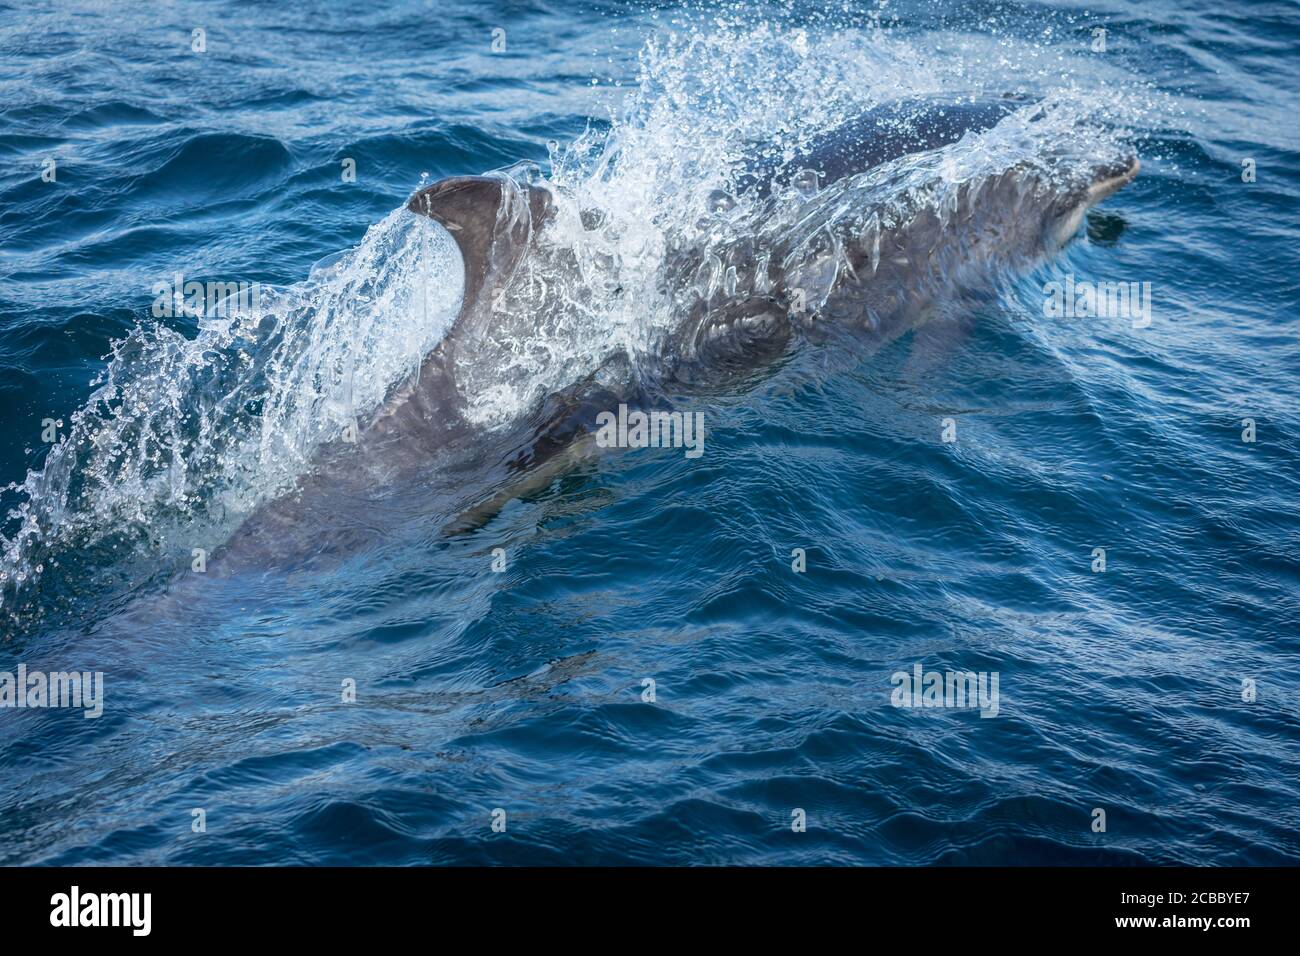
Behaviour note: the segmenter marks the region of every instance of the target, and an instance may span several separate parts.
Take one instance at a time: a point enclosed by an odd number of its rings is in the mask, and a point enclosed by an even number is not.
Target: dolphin
[[[864,112],[776,160],[767,152],[742,162],[710,202],[719,239],[703,250],[688,237],[671,237],[659,275],[660,292],[674,303],[678,319],[634,369],[627,355],[611,355],[597,372],[543,399],[515,428],[491,435],[474,423],[462,370],[489,361],[489,345],[537,320],[501,304],[543,242],[560,200],[540,177],[511,170],[445,178],[414,193],[405,208],[447,230],[460,251],[464,272],[464,299],[451,329],[408,382],[374,413],[353,442],[327,445],[295,494],[259,508],[236,533],[229,549],[277,554],[303,520],[302,502],[328,493],[352,500],[402,473],[402,462],[426,461],[433,455],[455,469],[474,459],[489,483],[445,530],[453,532],[479,527],[513,498],[545,485],[593,452],[597,415],[623,404],[650,408],[665,394],[718,386],[761,370],[785,353],[794,337],[826,326],[847,329],[881,344],[919,323],[947,295],[1000,269],[1026,268],[1056,253],[1077,231],[1086,211],[1135,179],[1141,163],[1127,148],[1061,173],[1049,157],[1029,156],[989,173],[909,180],[917,164],[941,155],[944,148],[1016,121],[1024,130],[1041,121],[1046,107],[1024,96],[899,101]]]
[[[905,209],[879,207],[861,192],[828,192],[826,188],[908,156],[933,151],[991,129],[1015,113],[1039,108],[1025,97],[947,101],[904,100],[870,110],[809,143],[781,163],[766,155],[747,165],[737,177],[737,196],[753,195],[768,203],[755,231],[710,250],[704,263],[699,248],[688,243],[672,251],[663,269],[664,290],[680,304],[683,321],[660,349],[661,371],[679,379],[716,375],[732,360],[748,370],[784,344],[794,326],[820,320],[862,327],[885,339],[907,329],[943,291],[990,267],[1028,266],[1051,255],[1073,237],[1086,211],[1135,178],[1141,165],[1132,152],[1094,164],[1064,183],[1049,181],[1042,166],[1026,162],[951,189],[946,210],[919,202]],[[509,282],[554,206],[548,187],[491,175],[447,178],[414,194],[406,208],[445,226],[459,245],[465,269],[465,297],[460,316],[438,354],[444,356],[493,327],[493,298]],[[775,192],[801,179],[818,193],[800,198],[795,218],[769,216]],[[736,197],[723,193],[716,202],[723,211],[735,206]],[[700,283],[702,267],[726,280]],[[843,203],[864,200],[844,215]]]

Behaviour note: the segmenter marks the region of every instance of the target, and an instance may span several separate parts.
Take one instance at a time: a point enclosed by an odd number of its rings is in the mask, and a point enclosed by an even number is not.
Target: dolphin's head
[[[1088,209],[1112,195],[1136,178],[1141,165],[1135,153],[1116,159],[1093,164],[1079,183],[1064,193],[1053,205],[1050,235],[1057,246],[1064,245],[1074,234]]]

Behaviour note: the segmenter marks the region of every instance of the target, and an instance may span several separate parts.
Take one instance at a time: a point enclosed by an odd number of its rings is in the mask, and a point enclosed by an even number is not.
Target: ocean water
[[[1299,140],[1296,3],[569,3],[58,2],[0,3],[0,670],[103,672],[102,715],[73,708],[0,708],[0,862],[223,864],[1274,864],[1300,861],[1300,531]],[[1137,150],[1141,176],[1094,210],[1052,262],[972,277],[935,318],[888,342],[835,334],[802,336],[779,362],[689,398],[708,424],[703,454],[634,449],[574,461],[453,535],[447,523],[503,488],[500,469],[537,404],[622,355],[642,377],[675,313],[662,288],[666,237],[687,234],[745,143],[774,143],[777,157],[864,108],[902,98],[1011,92],[1055,104],[1052,148]],[[312,483],[340,428],[379,409],[448,331],[460,300],[460,261],[445,233],[414,225],[403,204],[420,183],[522,163],[562,199],[547,311],[507,310],[494,357],[465,373],[476,434],[408,469],[373,460],[342,490]],[[997,709],[894,707],[895,674],[915,669],[997,675]],[[1045,307],[1051,282],[1147,283],[1146,315],[1055,317]],[[257,302],[213,319],[159,307],[182,280],[257,283]],[[945,154],[966,178],[1048,143],[962,141]],[[251,521],[288,500],[290,518],[250,536]]]

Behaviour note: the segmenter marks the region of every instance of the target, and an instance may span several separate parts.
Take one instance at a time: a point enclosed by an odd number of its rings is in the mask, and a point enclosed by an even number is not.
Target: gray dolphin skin
[[[480,496],[457,506],[462,516],[445,530],[468,530],[492,518],[508,500],[545,485],[593,451],[596,414],[624,404],[650,406],[646,373],[654,375],[654,394],[680,394],[750,376],[785,353],[796,333],[830,323],[884,343],[915,325],[946,295],[999,269],[1023,269],[1051,255],[1075,234],[1087,209],[1133,180],[1140,165],[1131,153],[1058,181],[1046,175],[1042,163],[1028,162],[954,185],[941,208],[926,202],[888,203],[859,182],[863,173],[891,171],[895,160],[924,154],[991,130],[1014,114],[1031,123],[1039,106],[1027,98],[1010,96],[959,101],[901,101],[874,109],[830,131],[779,164],[760,157],[737,172],[734,192],[715,197],[720,216],[742,201],[759,204],[763,214],[745,220],[752,228],[711,245],[706,253],[689,243],[670,244],[660,278],[663,293],[680,306],[678,320],[634,376],[613,357],[601,371],[544,400],[517,428],[491,436],[473,424],[456,370],[481,358],[483,343],[537,317],[504,314],[495,300],[536,248],[556,205],[547,186],[505,173],[447,178],[417,192],[407,204],[410,212],[443,225],[459,246],[465,273],[462,307],[451,329],[414,375],[363,427],[355,442],[328,445],[294,495],[262,507],[235,534],[246,550],[273,559],[302,517],[303,502],[328,495],[356,498],[431,460],[476,476]]]

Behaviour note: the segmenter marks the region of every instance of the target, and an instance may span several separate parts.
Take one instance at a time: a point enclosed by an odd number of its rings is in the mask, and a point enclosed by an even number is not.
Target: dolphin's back
[[[821,186],[914,153],[943,147],[958,141],[969,132],[980,133],[992,128],[1003,118],[1031,101],[1020,97],[1006,96],[962,101],[943,101],[911,99],[894,101],[869,110],[813,139],[788,160],[767,155],[752,163],[741,178],[741,189],[755,189],[760,197],[787,183],[797,171],[811,171],[817,174]]]

